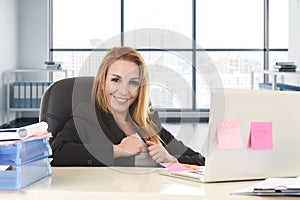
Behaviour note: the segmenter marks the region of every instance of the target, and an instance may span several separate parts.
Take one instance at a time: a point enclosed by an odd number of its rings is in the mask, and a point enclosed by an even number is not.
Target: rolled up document
[[[40,123],[36,123],[18,128],[12,128],[4,129],[0,129],[0,140],[14,140],[23,139],[36,135],[40,135],[48,133],[48,124],[45,122],[38,122]]]

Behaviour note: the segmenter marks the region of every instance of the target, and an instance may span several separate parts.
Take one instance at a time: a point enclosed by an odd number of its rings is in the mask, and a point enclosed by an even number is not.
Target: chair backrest
[[[52,137],[50,143],[54,140],[57,134],[64,126],[69,117],[72,115],[72,108],[74,107],[74,103],[89,102],[91,101],[91,92],[93,84],[94,77],[89,76],[87,77],[76,77],[63,79],[56,82],[51,85],[45,92],[42,97],[39,117],[39,121],[44,121],[48,123],[48,131],[52,133]]]

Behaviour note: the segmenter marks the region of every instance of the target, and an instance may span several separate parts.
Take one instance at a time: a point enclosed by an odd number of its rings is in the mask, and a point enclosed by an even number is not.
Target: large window
[[[90,49],[97,48],[98,44],[107,40],[116,35],[120,34],[120,23],[121,25],[120,16],[121,16],[120,9],[120,0],[111,0],[107,1],[99,0],[53,0],[53,49]]]
[[[278,0],[274,1],[264,0],[130,0],[49,0],[52,5],[52,19],[51,28],[52,42],[50,50],[53,61],[63,62],[63,68],[71,70],[73,76],[90,75],[95,75],[102,58],[108,50],[115,46],[131,46],[138,49],[145,59],[149,68],[151,83],[151,89],[150,93],[153,105],[159,109],[170,111],[196,111],[209,109],[210,91],[211,87],[226,87],[251,88],[251,71],[272,68],[276,61],[287,61],[288,41],[288,0]],[[256,83],[263,82],[267,79],[263,76],[255,79]]]

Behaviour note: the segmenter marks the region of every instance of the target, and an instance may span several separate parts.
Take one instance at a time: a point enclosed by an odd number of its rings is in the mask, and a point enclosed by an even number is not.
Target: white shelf
[[[5,72],[4,75],[4,81],[7,87],[7,98],[6,102],[7,106],[7,112],[6,116],[7,124],[11,123],[10,122],[10,116],[11,112],[15,112],[17,116],[20,112],[38,112],[40,108],[34,107],[30,107],[26,106],[16,107],[11,106],[12,96],[11,86],[14,82],[18,82],[35,81],[24,76],[25,74],[29,74],[32,76],[30,77],[35,76],[34,74],[38,75],[43,74],[47,75],[47,79],[45,77],[43,81],[48,82],[53,82],[53,73],[63,73],[63,77],[66,78],[68,77],[68,70],[58,69],[13,69],[15,70],[10,70]]]
[[[252,71],[251,74],[251,89],[254,89],[254,78],[255,74],[267,74],[273,77],[272,80],[271,85],[272,83],[272,90],[276,90],[277,87],[278,77],[281,77],[281,82],[284,83],[284,80],[286,76],[289,76],[300,77],[300,71],[292,72],[281,72],[274,70],[262,70],[260,71]]]
[[[10,108],[10,111],[12,112],[16,112],[23,111],[21,112],[26,111],[38,111],[41,109],[37,108]]]

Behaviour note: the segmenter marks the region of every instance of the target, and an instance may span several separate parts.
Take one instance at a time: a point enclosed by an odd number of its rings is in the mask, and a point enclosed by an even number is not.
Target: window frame
[[[264,71],[269,69],[269,52],[288,52],[288,49],[282,48],[269,48],[269,0],[263,0],[264,4],[264,20],[264,31],[263,35],[264,43],[262,49],[252,48],[237,48],[233,49],[217,48],[198,49],[195,41],[197,41],[196,34],[197,29],[196,16],[197,12],[196,7],[196,0],[189,0],[193,2],[192,3],[192,12],[191,16],[192,22],[192,38],[194,42],[191,49],[137,49],[139,51],[153,52],[154,51],[190,51],[192,54],[192,88],[195,92],[197,86],[196,75],[196,56],[197,52],[201,51],[214,52],[231,51],[250,52],[255,51],[263,53],[264,60],[263,67]],[[162,110],[158,109],[161,113],[160,117],[168,121],[177,121],[182,119],[186,119],[189,121],[208,121],[209,109],[199,108],[196,107],[196,95],[193,91],[192,96],[192,109],[164,109]],[[53,0],[49,0],[49,61],[53,61],[53,52],[69,52],[76,51],[88,52],[95,51],[106,51],[109,49],[93,49],[87,48],[83,49],[71,48],[53,48]],[[121,46],[124,46],[124,26],[125,22],[124,15],[124,6],[127,0],[120,0],[121,9],[120,11],[121,15],[120,24],[120,36]],[[264,84],[269,82],[268,76],[266,74],[264,77]]]

